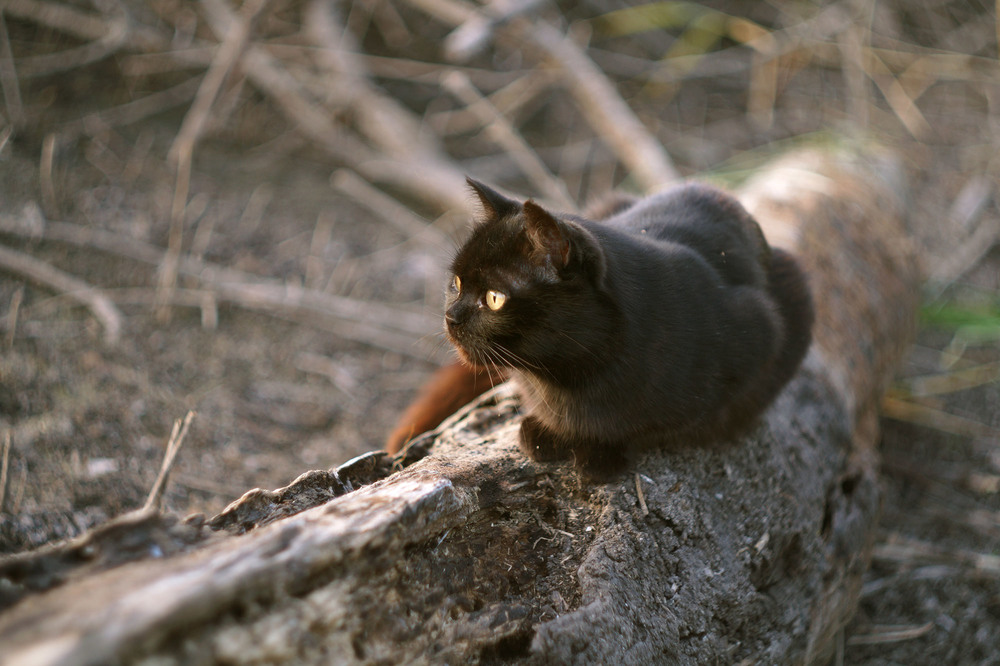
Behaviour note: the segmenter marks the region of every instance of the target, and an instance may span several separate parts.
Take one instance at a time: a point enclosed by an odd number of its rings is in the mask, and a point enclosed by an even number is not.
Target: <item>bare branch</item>
[[[566,189],[565,184],[557,179],[515,128],[491,102],[479,92],[464,73],[456,70],[448,73],[442,78],[443,85],[460,100],[467,105],[497,144],[506,150],[525,175],[557,205],[569,211],[575,210],[576,205]]]
[[[614,86],[586,54],[568,37],[543,22],[519,25],[520,31],[535,47],[543,52],[559,66],[583,114],[594,128],[596,134],[607,141],[643,189],[648,191],[662,188],[677,181],[680,177],[668,155],[656,138],[652,136],[623,99]]]
[[[6,21],[3,15],[2,9],[0,9],[0,86],[3,92],[8,117],[13,127],[20,127],[25,121],[24,117],[17,71],[14,64],[12,51],[6,25]]]
[[[318,321],[338,334],[349,339],[380,346],[425,359],[432,349],[426,342],[415,342],[414,338],[421,340],[440,329],[440,320],[423,309],[401,304],[391,304],[360,300],[326,293],[259,277],[187,256],[180,256],[178,272],[197,278],[206,288],[184,296],[189,290],[177,290],[171,297],[171,303],[200,307],[204,304],[205,292],[212,293],[217,300],[313,322]],[[41,229],[25,224],[18,218],[0,217],[0,231],[23,237],[45,238],[112,253],[155,266],[163,264],[164,251],[156,246],[115,233],[64,222],[49,222]],[[150,302],[144,294],[140,302]]]
[[[118,309],[104,293],[81,280],[34,258],[4,246],[0,245],[0,270],[18,274],[34,282],[64,294],[87,307],[101,323],[105,330],[105,343],[110,344],[116,343],[120,337],[122,326],[122,316]]]
[[[187,434],[190,425],[195,415],[195,411],[188,411],[184,419],[177,419],[174,423],[171,434],[166,446],[165,455],[160,470],[141,511],[149,511],[158,512],[161,506],[162,498],[166,488],[170,473],[176,460],[177,454]]]

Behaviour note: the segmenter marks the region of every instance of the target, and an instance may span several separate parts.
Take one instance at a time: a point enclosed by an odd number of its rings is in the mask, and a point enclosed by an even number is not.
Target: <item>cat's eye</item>
[[[503,307],[506,301],[507,296],[501,292],[493,290],[489,290],[486,295],[486,304],[491,310],[496,311]]]
[[[453,279],[452,285],[452,289],[457,292],[461,292],[461,280],[456,274]]]

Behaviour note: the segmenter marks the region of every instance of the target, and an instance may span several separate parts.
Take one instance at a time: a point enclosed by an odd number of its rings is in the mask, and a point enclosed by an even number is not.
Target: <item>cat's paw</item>
[[[623,447],[611,443],[601,444],[596,444],[582,446],[574,450],[575,462],[577,468],[586,481],[594,483],[606,483],[612,481],[628,467],[628,459]]]
[[[537,462],[549,462],[567,458],[566,452],[561,449],[552,435],[541,423],[536,417],[528,416],[522,422],[519,434],[519,444],[522,451],[530,460]]]

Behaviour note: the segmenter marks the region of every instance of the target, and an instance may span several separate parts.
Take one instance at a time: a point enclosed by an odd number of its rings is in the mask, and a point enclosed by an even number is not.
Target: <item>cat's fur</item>
[[[470,179],[469,183],[483,204],[484,217],[455,257],[451,270],[461,284],[451,283],[446,298],[446,332],[464,360],[474,366],[507,368],[519,386],[526,411],[520,433],[522,450],[534,461],[572,457],[587,476],[605,478],[622,469],[628,450],[649,445],[701,443],[732,438],[748,428],[794,373],[810,344],[813,313],[806,279],[793,258],[784,251],[770,248],[753,218],[729,195],[705,185],[689,184],[637,201],[619,199],[604,207],[606,218],[600,221],[547,211],[530,200],[522,204]],[[497,310],[488,307],[489,290],[507,297]]]

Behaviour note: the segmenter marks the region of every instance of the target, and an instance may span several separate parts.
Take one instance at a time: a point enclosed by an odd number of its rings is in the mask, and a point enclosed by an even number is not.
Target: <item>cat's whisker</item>
[[[498,376],[502,373],[500,369],[495,361],[491,360],[491,364],[493,368],[493,374],[488,374],[488,378],[491,386],[491,389],[496,387],[496,383],[494,380],[494,375]]]
[[[520,365],[539,372],[544,372],[549,373],[546,369],[538,365],[528,361],[502,345],[498,343],[493,343],[493,345],[501,356],[501,360],[505,361],[506,365],[513,367]]]
[[[512,358],[517,361],[540,372],[547,374],[554,379],[548,370],[529,363],[505,347],[497,343],[493,343],[490,350],[493,354],[497,355],[506,366],[516,367],[515,363],[511,362]],[[546,398],[543,392],[537,392],[537,396],[550,412],[560,414],[565,417],[565,410],[559,411],[555,410]],[[520,407],[518,411],[520,414]]]
[[[446,345],[448,341],[443,332],[426,333],[418,338],[417,339],[417,343],[423,343],[428,340],[434,339],[434,350],[437,351]]]
[[[492,368],[494,374],[500,374],[500,369],[494,356],[491,349],[486,348],[481,350],[477,350],[472,361],[477,365],[483,367]],[[488,376],[491,386],[494,387],[494,384],[492,375],[488,374]]]

